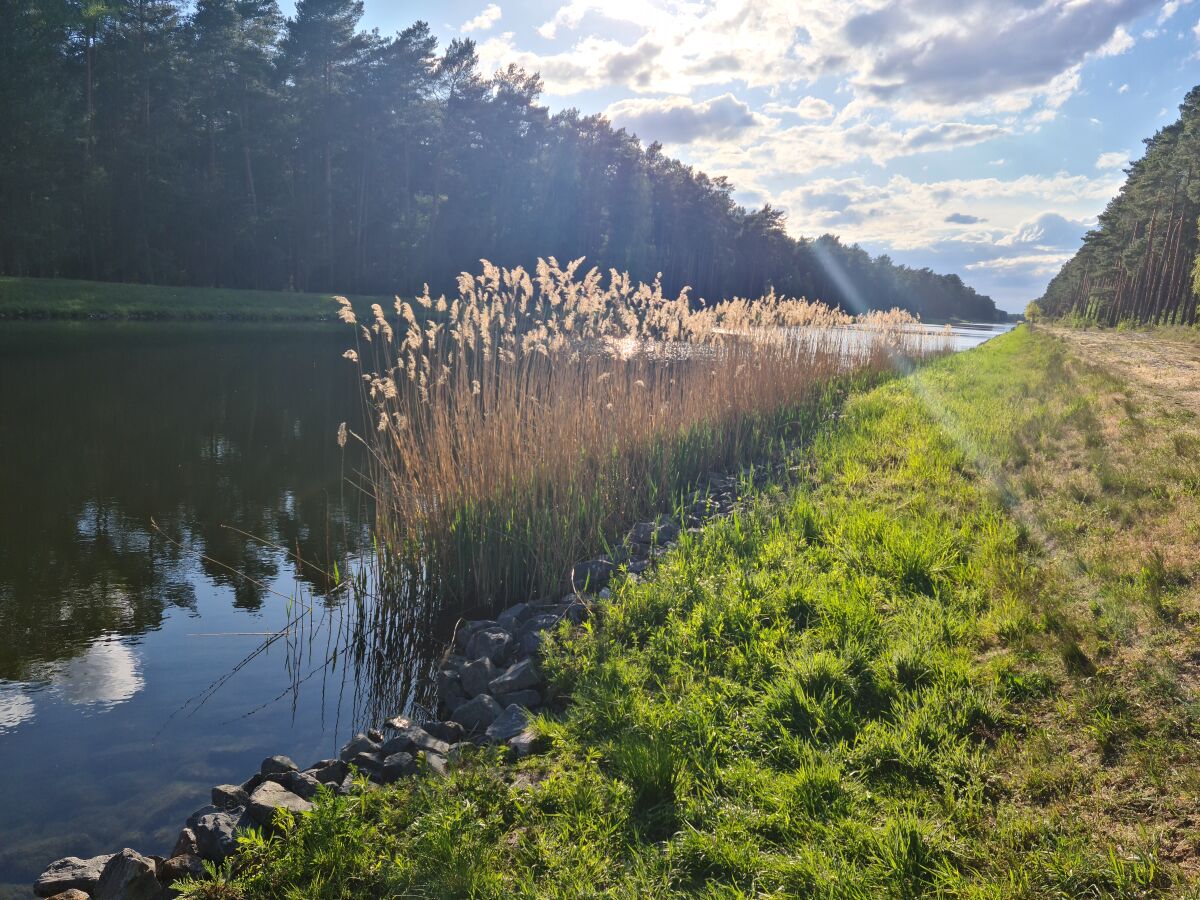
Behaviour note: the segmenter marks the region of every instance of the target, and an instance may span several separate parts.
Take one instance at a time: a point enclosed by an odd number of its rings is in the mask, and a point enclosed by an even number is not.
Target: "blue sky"
[[[387,34],[423,18],[441,38],[472,37],[487,71],[514,62],[544,76],[548,106],[604,113],[645,140],[661,140],[672,154],[735,183],[738,200],[750,206],[768,202],[786,209],[792,233],[813,236],[827,231],[908,264],[955,272],[1010,310],[1037,296],[1123,181],[1122,164],[1141,155],[1141,140],[1175,118],[1182,95],[1199,79],[1200,0],[577,0],[409,2],[367,1],[363,24]]]

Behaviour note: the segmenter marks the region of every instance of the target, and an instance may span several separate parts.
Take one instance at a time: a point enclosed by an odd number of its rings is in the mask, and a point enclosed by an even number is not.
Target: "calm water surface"
[[[284,752],[304,765],[331,752],[384,701],[355,692],[353,670],[321,665],[343,626],[339,603],[323,595],[324,578],[253,536],[317,562],[353,555],[369,517],[363,501],[345,482],[359,461],[338,449],[333,434],[358,409],[353,367],[339,357],[347,336],[337,327],[216,325],[0,323],[0,780],[0,895],[28,896],[29,884],[47,862],[64,855],[89,856],[129,846],[148,852],[168,851],[185,816],[206,802],[210,786],[248,777],[264,756]],[[312,618],[302,637],[278,643],[246,664],[202,705],[196,699],[288,621],[290,596],[313,599]],[[403,706],[409,676],[423,669],[437,640],[401,652],[394,679],[407,685],[385,701]],[[1012,326],[955,326],[955,349],[967,349]]]
[[[355,698],[337,667],[308,679],[297,694],[287,692],[297,672],[305,675],[336,635],[339,607],[320,595],[326,583],[317,571],[299,571],[284,552],[246,537],[251,534],[317,562],[354,552],[367,516],[359,495],[345,484],[357,460],[337,448],[334,430],[358,408],[353,368],[339,356],[347,336],[337,327],[0,323],[0,741],[0,895],[28,896],[29,884],[48,861],[66,854],[88,856],[130,845],[147,852],[168,851],[185,816],[205,802],[211,785],[246,778],[266,754],[287,753],[303,765],[328,754],[355,725]],[[317,596],[305,638],[316,636],[315,647],[281,641],[233,676],[201,707],[192,701],[288,621],[288,597]]]

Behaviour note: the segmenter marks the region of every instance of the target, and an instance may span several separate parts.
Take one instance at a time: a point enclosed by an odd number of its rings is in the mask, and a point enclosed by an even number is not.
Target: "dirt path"
[[[1173,401],[1200,416],[1200,341],[1136,332],[1096,331],[1056,328],[1046,328],[1049,332],[1064,339],[1087,361],[1102,366],[1160,400]]]

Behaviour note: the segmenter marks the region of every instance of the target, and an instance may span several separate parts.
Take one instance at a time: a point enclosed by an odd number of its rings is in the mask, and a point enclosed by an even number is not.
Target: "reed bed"
[[[484,264],[480,275],[461,274],[456,298],[431,297],[428,289],[411,304],[397,298],[391,314],[375,304],[370,321],[359,322],[348,301],[340,299],[342,320],[357,326],[357,346],[344,354],[362,369],[365,408],[373,428],[360,436],[371,457],[368,480],[377,504],[377,531],[393,595],[435,591],[440,599],[478,607],[495,606],[559,590],[572,564],[615,542],[633,522],[676,509],[709,473],[774,460],[812,426],[834,387],[852,375],[878,375],[949,349],[946,337],[898,310],[856,318],[818,303],[775,295],[697,305],[687,293],[665,297],[659,284],[634,283],[626,273],[581,272],[582,259],[561,266],[551,257],[530,272]]]

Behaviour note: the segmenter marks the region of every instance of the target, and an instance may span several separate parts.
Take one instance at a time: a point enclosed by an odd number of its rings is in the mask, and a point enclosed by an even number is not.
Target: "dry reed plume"
[[[372,431],[362,437],[371,454],[379,537],[406,590],[433,589],[441,596],[479,604],[508,602],[555,589],[572,564],[617,537],[634,521],[675,508],[682,494],[711,472],[768,459],[798,437],[837,378],[852,372],[880,373],[905,360],[944,350],[944,337],[923,329],[905,312],[874,313],[857,319],[820,304],[770,294],[757,300],[735,299],[695,309],[687,293],[665,298],[659,285],[635,284],[626,273],[580,272],[581,259],[562,267],[552,258],[538,263],[535,273],[484,263],[481,276],[460,275],[457,299],[420,295],[413,306],[397,298],[392,318],[377,304],[348,357],[361,367]],[[349,303],[340,297],[342,320],[357,324]]]

